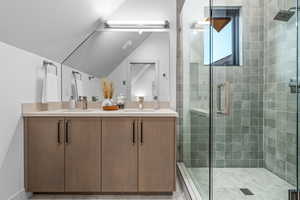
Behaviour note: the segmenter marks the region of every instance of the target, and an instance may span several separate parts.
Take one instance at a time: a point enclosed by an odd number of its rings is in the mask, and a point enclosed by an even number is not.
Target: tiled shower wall
[[[230,82],[231,86],[231,106],[229,115],[216,114],[214,117],[214,167],[263,167],[263,114],[263,103],[262,95],[263,87],[263,1],[257,0],[251,1],[245,0],[237,1],[233,4],[229,4],[223,1],[215,0],[214,6],[241,6],[242,41],[242,66],[238,66],[214,67],[214,81],[214,91],[216,91],[217,85],[226,82]],[[190,86],[191,123],[191,167],[207,167],[208,159],[208,139],[209,135],[208,128],[208,118],[200,112],[196,113],[194,108],[200,108],[208,111],[209,100],[208,95],[208,80],[209,73],[205,66],[201,65],[196,65],[192,63],[190,66]],[[217,103],[217,96],[215,92],[214,97],[214,102]],[[217,108],[215,103],[214,108]]]
[[[297,46],[296,18],[296,14],[287,22],[274,21],[273,18],[280,9],[286,9],[290,7],[296,6],[296,1],[292,0],[270,0],[265,2],[264,9],[264,33],[265,37],[264,44],[264,122],[263,130],[264,136],[264,167],[291,183],[296,185],[296,139],[296,108],[297,103],[296,94],[292,94],[288,86],[290,78],[296,78],[297,60],[297,54],[296,50]]]
[[[264,167],[290,183],[295,184],[296,170],[296,94],[291,94],[288,86],[290,78],[296,78],[296,50],[297,46],[295,21],[296,15],[288,22],[273,21],[273,18],[280,9],[286,9],[293,6],[288,4],[286,0],[232,0],[224,2],[224,0],[214,0],[214,6],[241,6],[242,34],[242,67],[214,67],[214,92],[217,85],[226,81],[231,82],[231,106],[229,115],[214,115],[214,167]],[[187,140],[183,137],[183,146],[190,150],[183,154],[183,159],[188,167],[208,167],[208,151],[209,121],[207,116],[202,111],[208,111],[209,100],[208,96],[209,76],[208,69],[203,66],[200,58],[190,60],[188,74],[181,69],[179,76],[182,81],[178,90],[183,91],[189,89],[188,104],[189,113],[187,122],[184,126],[184,134]],[[193,54],[203,55],[203,52],[191,52],[190,56],[194,58]],[[185,112],[184,106],[184,102],[178,108]],[[214,102],[216,102],[216,93],[214,93]],[[203,45],[199,39],[198,45]],[[292,3],[297,1],[288,1]]]

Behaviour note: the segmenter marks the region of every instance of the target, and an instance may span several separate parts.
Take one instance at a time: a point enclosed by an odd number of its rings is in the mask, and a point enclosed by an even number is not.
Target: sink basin
[[[155,109],[141,109],[143,110],[137,109],[124,109],[123,112],[155,112]]]
[[[85,112],[83,113],[90,112],[95,112],[98,110],[94,109],[86,109],[88,110],[80,109],[69,109],[61,111],[64,112]]]

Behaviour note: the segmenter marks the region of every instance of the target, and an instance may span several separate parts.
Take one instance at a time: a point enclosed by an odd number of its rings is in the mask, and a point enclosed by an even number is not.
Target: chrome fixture
[[[231,89],[230,88],[230,84],[227,80],[226,82],[222,83],[217,86],[217,112],[218,114],[229,115],[230,109],[230,94],[229,94]]]
[[[88,105],[87,96],[80,96],[79,99],[80,105],[83,110],[87,110],[88,109]]]
[[[291,94],[292,93],[296,93],[300,92],[300,86],[298,82],[299,82],[299,78],[297,81],[297,78],[291,78],[289,84]]]
[[[75,80],[83,80],[82,79],[82,74],[81,73],[76,71],[72,71],[72,73],[74,77]],[[78,74],[79,78],[79,79],[77,77]]]
[[[170,26],[169,22],[167,20],[163,21],[115,21],[109,20],[104,23],[104,27],[106,28],[115,29],[168,29]]]
[[[46,74],[48,70],[47,71],[48,66],[52,66],[55,67],[56,73],[56,77],[58,74],[58,68],[54,63],[47,61],[43,61],[43,66],[47,67],[46,68]]]
[[[300,10],[300,8],[297,9],[297,7],[292,7],[287,10],[280,10],[274,18],[274,20],[282,21],[284,22],[288,22],[294,15],[297,10]]]
[[[138,96],[137,99],[138,104],[138,108],[141,110],[143,110],[144,106],[144,97],[142,96]]]

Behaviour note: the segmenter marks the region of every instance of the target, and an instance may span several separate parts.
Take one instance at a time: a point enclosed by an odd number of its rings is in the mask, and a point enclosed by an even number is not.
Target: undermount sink
[[[68,109],[66,110],[61,111],[64,112],[95,112],[98,110],[94,109],[85,109],[87,110],[81,109]]]
[[[123,112],[155,112],[155,109],[124,109]]]

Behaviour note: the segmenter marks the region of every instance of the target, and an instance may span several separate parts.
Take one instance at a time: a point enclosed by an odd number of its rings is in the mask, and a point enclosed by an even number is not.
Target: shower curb
[[[178,177],[182,185],[183,189],[186,199],[191,200],[202,200],[202,199],[194,183],[193,183],[192,179],[187,171],[185,166],[184,163],[180,162],[178,162],[177,165]]]

